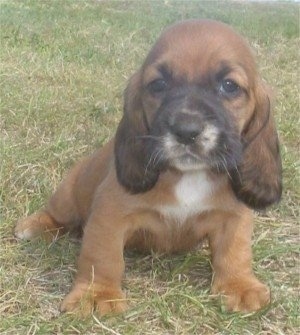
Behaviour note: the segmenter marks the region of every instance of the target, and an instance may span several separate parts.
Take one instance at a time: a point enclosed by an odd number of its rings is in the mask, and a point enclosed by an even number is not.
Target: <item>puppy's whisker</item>
[[[163,156],[163,152],[164,150],[165,149],[161,148],[157,151],[157,153],[154,158],[153,161],[153,166],[156,167],[160,162]]]
[[[217,169],[219,173],[221,171],[220,168],[221,165],[223,168],[223,169],[231,180],[231,176],[228,170],[226,162],[226,158],[224,154],[223,153],[219,153],[217,156],[217,157],[220,161],[217,165]]]
[[[158,150],[155,150],[152,152],[147,164],[145,170],[144,174],[146,175],[151,164],[154,168],[156,166],[155,163],[154,163],[157,157],[162,150],[162,148]]]
[[[232,179],[230,174],[227,168],[226,161],[224,157],[222,155],[221,160],[222,166],[223,166],[225,171],[229,178],[230,179]]]
[[[162,149],[160,149],[155,156],[153,162],[153,167],[157,167],[162,160],[162,159],[164,156],[164,150]]]
[[[235,165],[234,169],[236,172],[238,176],[240,184],[241,182],[242,184],[242,178],[239,170],[237,165]]]

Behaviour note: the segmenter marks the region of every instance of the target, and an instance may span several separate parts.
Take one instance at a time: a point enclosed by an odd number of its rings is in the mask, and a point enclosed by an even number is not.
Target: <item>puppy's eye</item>
[[[165,80],[161,79],[156,79],[148,84],[148,88],[151,94],[161,93],[165,91],[167,88],[167,84]]]
[[[220,89],[220,93],[224,95],[231,96],[236,96],[240,91],[240,86],[234,81],[230,79],[225,79],[221,81]]]

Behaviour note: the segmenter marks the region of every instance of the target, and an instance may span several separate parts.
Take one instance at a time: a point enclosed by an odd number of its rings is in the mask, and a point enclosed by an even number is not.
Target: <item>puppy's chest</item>
[[[212,208],[212,196],[216,187],[215,183],[211,181],[205,172],[192,172],[184,174],[174,187],[174,196],[176,200],[174,204],[162,204],[159,209],[161,215],[167,219],[173,220],[180,224],[182,224],[189,218],[199,214]]]

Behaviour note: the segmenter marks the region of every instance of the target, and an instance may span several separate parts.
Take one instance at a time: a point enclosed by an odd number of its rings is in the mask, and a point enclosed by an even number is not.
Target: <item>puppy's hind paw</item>
[[[20,219],[17,223],[15,229],[14,233],[17,238],[25,240],[31,240],[40,236],[46,240],[52,240],[56,238],[60,234],[60,230],[55,223],[51,216],[45,212],[38,212],[33,214],[28,217]]]

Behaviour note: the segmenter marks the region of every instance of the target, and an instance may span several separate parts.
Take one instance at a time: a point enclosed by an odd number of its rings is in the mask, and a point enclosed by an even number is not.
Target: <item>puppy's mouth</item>
[[[215,125],[205,124],[202,131],[199,131],[193,124],[189,127],[173,127],[173,129],[164,136],[163,146],[168,161],[170,165],[181,170],[192,170],[204,168],[207,168],[211,159],[210,154],[217,146],[219,136],[219,132]]]

